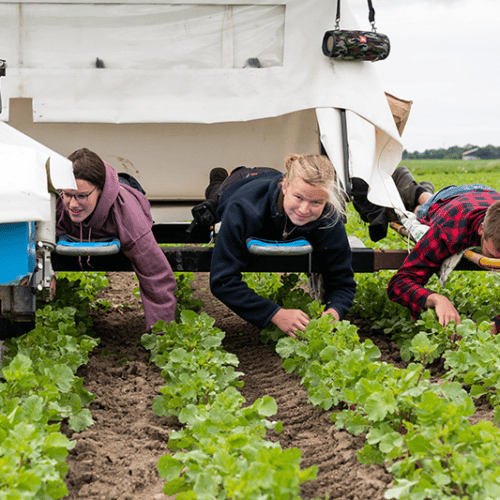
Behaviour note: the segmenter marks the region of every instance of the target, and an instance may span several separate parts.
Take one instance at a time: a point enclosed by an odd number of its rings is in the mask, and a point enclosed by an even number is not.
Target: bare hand
[[[332,314],[336,321],[339,321],[340,319],[339,313],[334,309],[333,308],[329,308],[322,313],[322,317],[328,314]]]
[[[425,303],[425,307],[433,307],[435,310],[438,317],[439,322],[442,326],[446,326],[449,322],[454,321],[458,326],[460,323],[460,317],[458,312],[449,299],[442,295],[438,294],[431,294],[427,299]]]
[[[309,323],[310,319],[306,313],[297,309],[279,309],[277,313],[272,317],[271,322],[279,328],[283,332],[293,338],[298,338],[294,333],[296,330],[305,331],[306,327]]]

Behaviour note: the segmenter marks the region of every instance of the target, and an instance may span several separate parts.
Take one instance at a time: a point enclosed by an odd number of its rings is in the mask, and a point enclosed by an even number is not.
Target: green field
[[[401,165],[407,166],[419,182],[425,180],[432,182],[437,190],[450,185],[472,184],[476,183],[485,184],[496,189],[500,190],[500,160],[495,160],[402,160]]]

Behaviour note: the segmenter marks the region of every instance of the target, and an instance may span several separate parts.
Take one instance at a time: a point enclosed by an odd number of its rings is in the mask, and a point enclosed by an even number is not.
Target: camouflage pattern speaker
[[[389,55],[390,49],[390,45],[389,38],[385,35],[372,31],[332,30],[325,33],[323,41],[323,53],[327,56],[337,60],[350,61],[376,61],[385,59]]]

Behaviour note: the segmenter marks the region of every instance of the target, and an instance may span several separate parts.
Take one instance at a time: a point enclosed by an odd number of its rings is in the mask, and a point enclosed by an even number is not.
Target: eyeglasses
[[[73,197],[77,202],[78,203],[84,203],[88,201],[88,197],[98,188],[96,186],[92,191],[86,194],[70,194],[63,191],[60,191],[60,197],[64,200],[62,201],[69,202]]]

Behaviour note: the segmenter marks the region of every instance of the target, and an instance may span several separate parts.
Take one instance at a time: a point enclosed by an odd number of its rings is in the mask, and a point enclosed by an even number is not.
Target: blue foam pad
[[[246,242],[249,252],[255,255],[306,255],[312,253],[312,247],[310,243],[303,238],[299,238],[287,241],[269,240],[254,238],[248,238]]]

